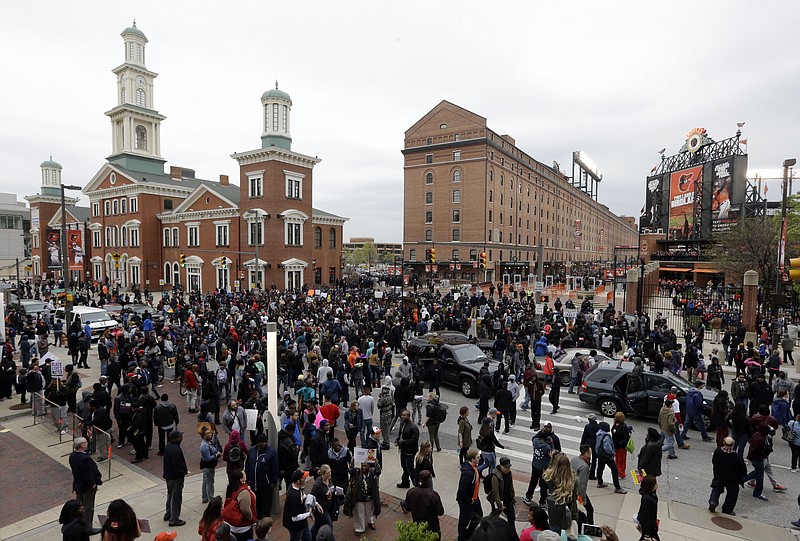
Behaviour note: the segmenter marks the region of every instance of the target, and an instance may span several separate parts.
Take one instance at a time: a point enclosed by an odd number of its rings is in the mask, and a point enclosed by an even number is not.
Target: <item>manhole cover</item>
[[[9,407],[9,409],[16,411],[29,409],[32,407],[28,404],[23,404],[19,403],[21,404],[16,404]]]
[[[711,520],[715,525],[721,528],[732,531],[738,531],[743,528],[741,524],[734,519],[722,516],[714,516]]]

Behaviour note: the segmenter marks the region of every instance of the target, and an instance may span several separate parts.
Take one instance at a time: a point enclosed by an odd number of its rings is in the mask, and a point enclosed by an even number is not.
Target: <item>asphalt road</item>
[[[702,442],[699,432],[690,430],[690,450],[678,449],[679,460],[667,460],[665,455],[662,461],[662,475],[659,480],[659,494],[662,498],[706,509],[710,491],[712,454],[715,448],[715,442]],[[789,472],[791,454],[788,444],[776,436],[774,442],[775,451],[771,456],[774,473],[779,484],[788,488],[783,494],[773,492],[769,479],[765,476],[765,494],[770,502],[763,502],[752,497],[752,488],[741,489],[736,511],[739,516],[783,527],[800,517],[797,500],[800,489],[800,475]],[[572,457],[578,454],[580,439],[588,414],[594,412],[600,417],[598,412],[581,402],[576,395],[567,394],[566,388],[562,388],[559,413],[552,416],[549,402],[544,401],[542,411],[542,421],[550,420],[561,441],[563,451]],[[517,421],[508,434],[500,433],[497,438],[507,449],[498,449],[498,457],[510,456],[515,470],[530,472],[531,444],[530,415],[520,409],[517,413]],[[449,406],[447,420],[439,429],[441,446],[452,451],[457,445],[457,421],[459,408],[464,405],[471,407],[470,416],[473,426],[477,425],[476,399],[467,399],[455,388],[441,387],[441,401]],[[631,481],[629,471],[635,467],[639,449],[643,445],[647,427],[657,427],[657,421],[644,418],[628,418],[626,422],[634,428],[634,437],[637,447],[634,455],[628,455],[628,477],[620,482],[630,493],[639,490]],[[427,431],[423,427],[420,440],[427,440]],[[610,484],[610,477],[607,470],[603,479]]]

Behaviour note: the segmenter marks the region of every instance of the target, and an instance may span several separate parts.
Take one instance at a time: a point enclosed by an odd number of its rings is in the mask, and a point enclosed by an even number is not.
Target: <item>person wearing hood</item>
[[[280,481],[280,470],[278,456],[275,450],[269,445],[267,433],[260,433],[257,438],[257,444],[248,451],[246,463],[246,477],[256,497],[257,518],[269,517],[271,513],[274,488]]]
[[[689,427],[693,425],[697,425],[701,433],[703,441],[708,442],[715,440],[708,436],[702,414],[704,400],[701,392],[704,382],[698,380],[694,382],[694,387],[687,392],[686,401],[686,417],[681,435],[684,440],[690,439],[687,435]]]
[[[239,407],[239,401],[233,400],[228,403],[226,410],[223,414],[221,420],[222,429],[226,434],[230,435],[234,430],[240,432],[246,429],[247,424],[246,415],[244,409]]]
[[[652,427],[648,427],[644,445],[639,451],[637,469],[645,472],[647,476],[653,476],[657,477],[661,475],[662,449],[664,439],[658,430]]]
[[[390,449],[390,444],[389,440],[392,422],[394,418],[395,410],[395,405],[393,389],[390,376],[386,376],[386,381],[381,387],[377,403],[377,407],[379,412],[380,426],[383,437],[382,449]]]
[[[231,476],[234,472],[243,470],[245,466],[248,449],[245,443],[241,439],[239,430],[233,430],[229,435],[228,443],[224,447],[222,458],[226,465],[226,472],[230,480]]]
[[[296,428],[294,421],[289,420],[285,426],[278,433],[278,457],[280,473],[285,482],[286,488],[292,483],[291,478],[293,473],[297,470],[299,465],[298,460],[300,448],[295,442],[294,435]]]
[[[495,431],[500,432],[501,424],[505,419],[505,426],[504,433],[508,433],[510,429],[509,426],[512,421],[512,416],[515,416],[516,408],[516,403],[511,392],[507,387],[504,382],[500,382],[499,389],[495,392],[494,407],[498,412],[498,417],[495,426]]]
[[[580,445],[588,445],[591,450],[591,456],[589,474],[589,480],[596,480],[597,460],[597,456],[595,449],[599,425],[596,420],[596,416],[594,413],[590,413],[587,417],[588,421],[586,426],[584,427],[580,442]]]
[[[534,346],[534,356],[540,361],[543,359],[547,352],[548,343],[546,335],[542,335],[537,341]]]
[[[788,396],[793,396],[795,388],[795,384],[787,375],[785,371],[780,371],[777,377],[773,383],[773,391],[776,395],[782,389],[786,390]]]
[[[599,427],[597,433],[597,440],[595,450],[598,457],[597,484],[598,488],[604,488],[608,486],[603,480],[603,472],[606,465],[610,470],[612,475],[612,479],[615,489],[615,493],[624,494],[628,492],[621,488],[619,481],[619,474],[615,460],[615,452],[609,424],[604,421],[599,423]]]
[[[711,485],[712,490],[709,499],[709,511],[714,513],[719,502],[719,498],[722,492],[726,493],[725,499],[722,506],[722,512],[731,515],[735,515],[734,509],[738,500],[739,488],[743,478],[747,475],[747,468],[743,458],[736,452],[734,438],[726,437],[723,441],[723,445],[714,451],[712,460],[713,472],[713,477]]]
[[[770,428],[767,423],[760,423],[756,431],[750,439],[749,443],[750,445],[747,458],[751,463],[754,469],[742,479],[742,483],[752,480],[756,481],[753,493],[753,497],[765,501],[769,499],[762,494],[763,490],[764,466],[769,455],[772,451],[772,447],[768,439]]]
[[[483,515],[480,500],[480,475],[477,468],[480,452],[474,449],[467,451],[466,460],[460,467],[460,476],[456,495],[456,499],[459,508],[457,541],[468,541],[471,537]]]
[[[783,363],[787,365],[790,361],[793,366],[795,363],[793,357],[794,341],[788,334],[784,334],[780,344],[783,354]]]
[[[409,358],[406,356],[404,356],[401,363],[397,368],[397,370],[400,374],[402,378],[407,378],[410,380],[412,377],[413,368],[409,361]]]
[[[548,490],[547,484],[543,478],[544,471],[549,467],[551,458],[556,451],[560,450],[560,444],[554,436],[552,432],[552,423],[546,422],[541,430],[537,431],[532,438],[532,448],[531,475],[528,487],[525,495],[522,501],[526,505],[530,506],[532,502],[532,497],[537,485],[540,487],[540,495],[539,502],[543,506],[547,499]]]
[[[318,391],[320,395],[324,394],[323,384],[330,378],[334,377],[332,368],[329,365],[328,359],[323,359],[321,366],[317,369],[316,374],[316,380],[320,386]]]
[[[340,382],[336,379],[331,370],[331,371],[324,376],[328,379],[322,380],[321,391],[320,393],[323,398],[328,398],[330,402],[338,406],[340,403],[342,395],[342,387]],[[322,362],[327,362],[327,359]]]

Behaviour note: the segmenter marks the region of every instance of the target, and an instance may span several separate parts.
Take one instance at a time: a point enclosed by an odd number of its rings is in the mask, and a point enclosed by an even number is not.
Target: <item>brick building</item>
[[[546,273],[563,272],[568,262],[608,261],[612,259],[614,245],[637,245],[637,232],[631,221],[617,215],[576,187],[559,171],[538,161],[517,147],[513,138],[488,129],[486,118],[443,100],[405,132],[404,150],[404,259],[415,271],[423,273],[427,250],[435,248],[439,277],[471,281],[498,280],[502,274],[535,274],[538,247],[542,247]],[[488,254],[486,274],[478,268],[477,260],[481,252]]]
[[[117,77],[118,105],[106,113],[112,123],[112,155],[82,190],[90,202],[89,208],[76,207],[77,199],[67,198],[68,227],[81,230],[84,250],[83,267],[75,270],[72,279],[85,276],[98,282],[116,282],[124,289],[156,289],[179,284],[190,290],[232,289],[237,281],[242,288],[273,285],[280,289],[295,289],[307,284],[329,284],[341,277],[342,227],[347,219],[313,208],[312,169],[321,160],[292,151],[290,134],[291,100],[285,92],[275,89],[265,92],[261,98],[264,124],[260,149],[233,155],[240,165],[240,185],[231,184],[227,175],[220,175],[218,182],[197,178],[193,169],[171,166],[167,175],[161,154],[160,127],[165,117],[154,109],[153,93],[156,74],[145,67],[145,47],[148,40],[135,24],[123,32],[125,61],[113,71]],[[47,229],[60,227],[61,165],[48,160],[42,164],[42,193],[27,197],[37,226],[31,225],[34,275],[47,273]]]

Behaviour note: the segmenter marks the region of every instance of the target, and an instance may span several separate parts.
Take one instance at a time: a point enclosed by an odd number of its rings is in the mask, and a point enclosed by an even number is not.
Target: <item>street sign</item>
[[[534,291],[540,292],[544,290],[544,282],[539,281],[535,281],[534,284]]]
[[[112,257],[115,261],[119,261],[121,258],[122,257],[120,253],[118,252],[114,252],[116,253],[112,254]]]
[[[543,315],[544,313],[544,305],[542,304],[536,304],[535,307],[535,315]]]

